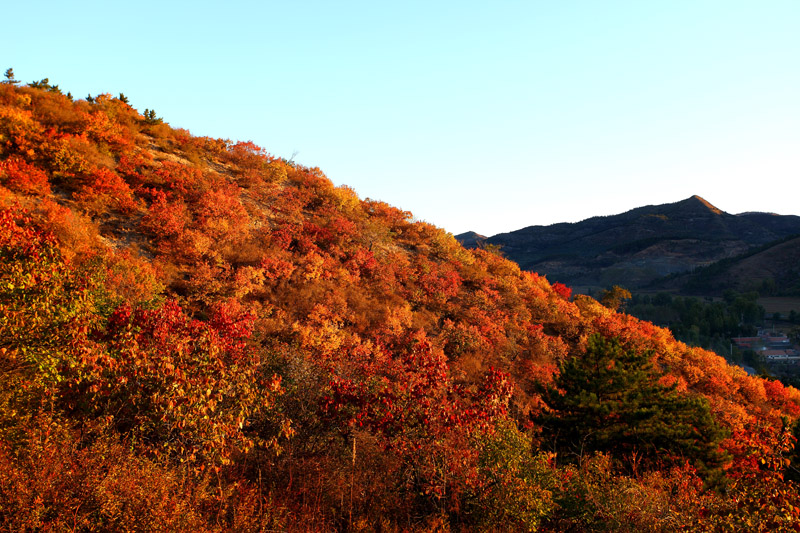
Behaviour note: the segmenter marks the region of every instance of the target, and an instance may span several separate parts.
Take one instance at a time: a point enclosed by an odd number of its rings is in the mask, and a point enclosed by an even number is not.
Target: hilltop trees
[[[15,85],[19,83],[19,81],[15,79],[15,75],[12,68],[8,68],[5,72],[4,75],[5,79],[2,83],[8,84]]]
[[[162,124],[163,119],[157,116],[155,110],[149,109],[145,109],[144,113],[143,111],[144,122],[150,125]]]

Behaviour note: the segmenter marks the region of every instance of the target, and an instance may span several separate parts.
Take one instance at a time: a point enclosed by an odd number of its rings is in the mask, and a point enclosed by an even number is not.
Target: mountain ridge
[[[489,237],[482,242],[498,246],[507,257],[519,263],[522,268],[546,274],[551,279],[571,285],[600,287],[617,284],[632,288],[643,287],[660,277],[687,271],[738,255],[750,249],[800,232],[800,217],[789,215],[776,215],[753,212],[737,215],[724,212],[702,197],[695,195],[679,202],[641,206],[616,215],[596,216],[578,222],[531,226]]]

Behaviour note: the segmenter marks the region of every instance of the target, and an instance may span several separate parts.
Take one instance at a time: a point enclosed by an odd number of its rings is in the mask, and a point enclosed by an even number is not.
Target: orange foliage
[[[768,524],[758,498],[776,498],[782,510],[795,503],[775,470],[759,482],[766,461],[779,456],[781,416],[800,417],[800,391],[748,375],[713,354],[678,342],[664,329],[612,311],[486,250],[464,250],[449,234],[381,201],[360,200],[351,189],[333,186],[320,170],[274,158],[255,144],[196,137],[165,124],[147,124],[132,107],[108,95],[77,103],[49,90],[0,84],[0,176],[4,204],[28,206],[0,210],[0,369],[9,379],[0,384],[0,499],[12,507],[0,507],[0,519],[18,529],[90,528],[97,524],[184,529],[287,529],[265,506],[275,490],[298,517],[296,529],[356,529],[357,518],[366,529],[424,529],[438,520],[442,528],[481,529],[476,503],[488,494],[507,494],[494,507],[512,515],[520,501],[555,514],[542,527],[573,526],[588,516],[601,521],[600,512],[584,500],[577,510],[549,507],[551,489],[567,504],[584,488],[616,505],[624,495],[652,489],[688,523],[702,512],[722,528],[747,522],[715,495],[702,495],[694,482],[680,485],[677,471],[660,472],[647,479],[615,478],[611,463],[595,457],[582,470],[537,463],[537,475],[552,477],[548,490],[486,464],[488,452],[508,454],[495,430],[518,443],[532,413],[541,408],[537,390],[551,382],[561,360],[582,353],[590,334],[619,338],[626,349],[651,352],[665,384],[708,398],[715,418],[733,433],[724,446],[735,457],[727,475],[744,510]],[[646,527],[658,522],[654,512],[625,506]],[[513,499],[489,478],[530,492]],[[358,495],[358,479],[377,493]],[[77,436],[73,428],[91,428],[92,438]],[[288,452],[277,461],[273,452],[280,444]],[[185,518],[170,522],[168,508]],[[34,418],[49,429],[37,433]]]

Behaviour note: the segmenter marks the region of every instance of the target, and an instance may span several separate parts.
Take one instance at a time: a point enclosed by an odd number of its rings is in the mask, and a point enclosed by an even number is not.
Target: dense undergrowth
[[[7,530],[327,531],[331,530],[772,531],[800,529],[800,503],[793,477],[793,438],[788,427],[800,413],[799,391],[748,375],[712,353],[677,342],[666,330],[613,311],[486,250],[465,250],[446,232],[382,202],[360,199],[349,187],[335,187],[321,171],[276,158],[253,144],[194,136],[107,94],[76,102],[47,82],[24,86],[7,80],[0,89],[0,525]],[[593,413],[584,433],[564,438],[558,428],[578,413]],[[587,372],[584,364],[600,359],[608,373]],[[664,400],[643,397],[625,382],[661,395]],[[579,376],[614,375],[610,383]],[[613,428],[599,442],[596,428]],[[559,401],[568,389],[574,402]]]

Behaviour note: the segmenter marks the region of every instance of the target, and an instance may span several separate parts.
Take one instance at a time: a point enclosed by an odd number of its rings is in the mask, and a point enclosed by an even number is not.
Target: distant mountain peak
[[[486,243],[500,246],[507,257],[515,261],[524,269],[546,274],[549,279],[575,286],[600,287],[617,284],[631,288],[643,287],[658,277],[686,271],[743,253],[755,246],[761,246],[800,232],[800,217],[755,214],[738,216],[724,212],[700,196],[696,195],[677,202],[639,207],[620,214],[592,218],[576,223],[529,227],[487,238]]]
[[[723,214],[723,211],[719,209],[703,198],[698,195],[694,195],[685,201],[688,203],[689,202],[699,203],[706,208],[716,214]]]
[[[469,231],[455,236],[456,240],[458,240],[464,247],[471,248],[476,248],[480,244],[487,240],[486,236],[479,234],[473,231]]]

